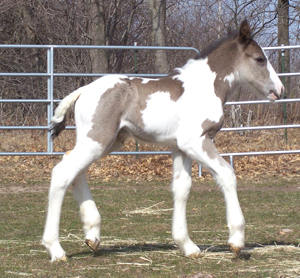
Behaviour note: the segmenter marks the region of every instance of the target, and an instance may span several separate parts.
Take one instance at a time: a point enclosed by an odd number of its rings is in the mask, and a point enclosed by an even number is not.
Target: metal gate
[[[96,46],[62,45],[0,45],[0,49],[11,48],[26,48],[30,49],[32,48],[47,49],[47,73],[0,73],[0,76],[13,77],[13,76],[34,77],[42,77],[47,78],[47,99],[0,99],[0,103],[43,103],[47,104],[47,120],[48,124],[45,126],[0,126],[0,130],[45,130],[47,133],[47,151],[43,152],[0,152],[0,156],[29,156],[60,155],[64,152],[53,152],[53,143],[51,139],[50,125],[53,114],[54,104],[61,101],[53,98],[54,77],[62,76],[67,77],[84,76],[95,77],[102,76],[105,74],[77,73],[62,73],[54,72],[54,51],[57,49],[116,49],[147,50],[178,50],[200,52],[196,49],[191,47],[154,47],[132,46]],[[277,151],[223,153],[222,156],[228,156],[233,167],[233,157],[236,156],[263,155],[270,155],[291,154],[300,153],[300,150],[275,150]],[[300,124],[294,124],[292,125],[282,125],[262,126],[231,128],[222,128],[221,132],[235,131],[258,130],[299,128]],[[113,152],[112,155],[168,155],[172,152],[164,151],[132,151],[128,152]],[[267,101],[240,101],[238,102],[228,102],[224,105],[237,105],[256,104],[271,103]],[[282,50],[283,55],[285,49],[300,49],[300,46],[281,46],[279,47],[268,47],[264,48],[265,51],[276,50]],[[136,76],[149,77],[153,78],[157,77],[166,76],[161,74],[125,74],[129,76]],[[300,98],[296,99],[284,99],[275,101],[275,103],[283,103],[300,102]],[[296,72],[294,73],[281,73],[277,76],[300,76],[300,72]],[[74,129],[74,126],[67,126],[66,129]]]

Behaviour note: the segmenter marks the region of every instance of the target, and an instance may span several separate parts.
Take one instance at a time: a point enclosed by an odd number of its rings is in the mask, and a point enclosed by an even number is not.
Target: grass
[[[169,183],[165,181],[137,182],[105,182],[93,181],[91,186],[93,195],[102,215],[102,237],[101,248],[94,255],[83,242],[83,234],[77,206],[71,192],[67,193],[64,203],[60,231],[61,242],[68,255],[68,262],[50,263],[48,255],[41,243],[47,203],[47,189],[42,183],[42,189],[38,189],[38,183],[27,183],[28,190],[16,191],[7,191],[1,195],[0,210],[0,277],[7,277],[207,277],[300,277],[300,249],[298,245],[300,241],[300,209],[299,205],[300,193],[297,180],[269,179],[250,185],[243,181],[239,182],[239,197],[246,220],[246,247],[239,259],[230,253],[226,245],[228,234],[226,223],[223,196],[211,181],[197,181],[193,186],[187,210],[190,236],[203,251],[200,259],[185,258],[174,245],[171,235],[172,200]]]

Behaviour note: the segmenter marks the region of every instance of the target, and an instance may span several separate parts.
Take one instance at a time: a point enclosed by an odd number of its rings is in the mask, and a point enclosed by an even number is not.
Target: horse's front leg
[[[234,253],[238,254],[244,246],[244,235],[245,223],[243,214],[238,200],[236,179],[233,168],[221,157],[211,140],[207,135],[190,141],[182,146],[182,148],[189,157],[200,163],[210,171],[217,183],[223,191],[226,207],[227,222],[229,229],[229,237],[228,244],[230,248]]]
[[[83,226],[85,234],[85,243],[95,252],[97,252],[100,241],[100,233],[101,217],[99,212],[93,199],[87,183],[86,177],[85,173],[80,173],[73,182],[73,193],[78,202],[80,208],[80,212],[82,223],[83,221],[84,226]]]
[[[183,253],[187,256],[198,257],[200,253],[200,249],[195,245],[189,237],[187,228],[186,213],[186,207],[191,186],[191,169],[192,161],[185,154],[178,150],[173,150],[173,178],[172,189],[174,201],[174,206],[172,228],[172,235],[174,240],[176,244]]]

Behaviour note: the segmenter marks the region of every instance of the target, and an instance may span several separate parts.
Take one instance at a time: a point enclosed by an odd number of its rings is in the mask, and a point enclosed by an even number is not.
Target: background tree
[[[104,0],[88,0],[87,3],[86,15],[88,19],[86,25],[87,30],[89,35],[90,43],[92,45],[106,45],[106,31],[104,9]],[[98,50],[92,49],[91,51],[90,49],[91,70],[89,70],[93,73],[106,73],[108,68],[108,63],[106,54],[106,50]]]
[[[289,0],[278,0],[278,44],[279,46],[283,45],[287,46],[290,45],[289,36]],[[281,51],[279,51],[278,58],[278,66],[279,72],[283,72],[288,73],[290,72],[290,51],[285,49],[284,54],[284,69],[283,67],[282,60]],[[290,79],[287,77],[285,77],[285,86],[286,94],[290,95]]]
[[[152,28],[151,32],[152,46],[166,46],[166,38],[165,33],[166,29],[165,25],[166,15],[166,0],[148,0],[150,19]],[[166,51],[162,50],[155,50],[155,71],[158,73],[168,73],[169,71],[167,62],[167,58]]]

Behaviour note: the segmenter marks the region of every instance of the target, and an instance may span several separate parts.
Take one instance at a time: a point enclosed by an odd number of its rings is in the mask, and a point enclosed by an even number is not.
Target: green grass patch
[[[94,182],[91,187],[93,195],[102,216],[102,238],[101,247],[95,255],[84,243],[84,238],[77,205],[71,192],[67,193],[64,202],[60,230],[61,243],[68,256],[68,262],[49,263],[49,257],[41,243],[46,213],[48,191],[44,188],[38,191],[38,184],[22,185],[23,190],[17,191],[9,190],[1,194],[0,211],[0,277],[182,277],[222,277],[300,277],[300,271],[300,221],[300,191],[296,180],[275,180],[270,179],[250,185],[245,181],[239,181],[239,197],[246,221],[246,247],[239,259],[230,253],[226,245],[228,234],[223,197],[213,182],[197,181],[193,186],[187,210],[189,232],[192,239],[203,251],[200,259],[185,258],[176,247],[171,237],[172,197],[169,182],[157,181],[136,183],[118,182]]]

